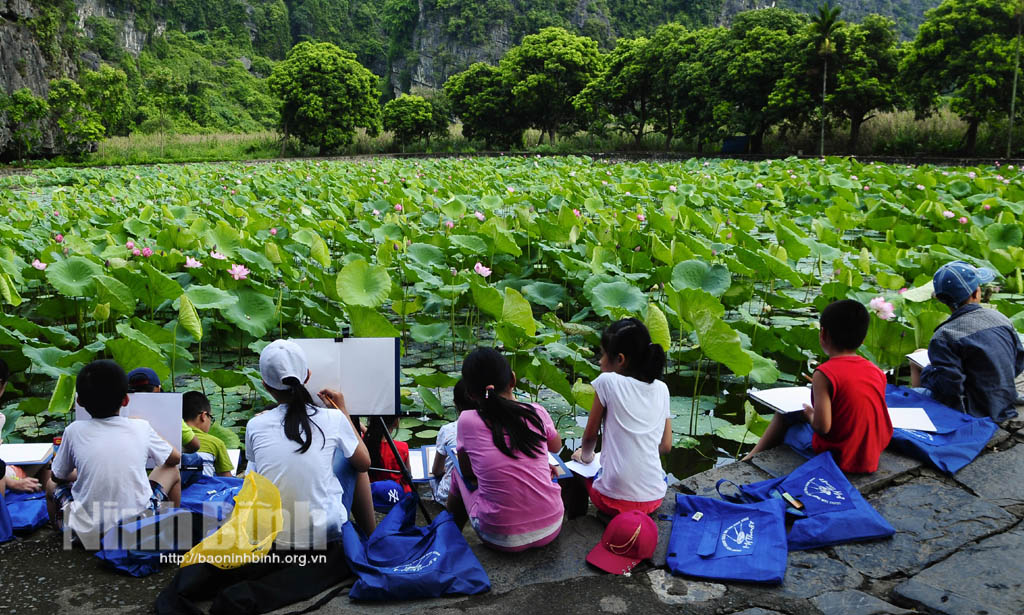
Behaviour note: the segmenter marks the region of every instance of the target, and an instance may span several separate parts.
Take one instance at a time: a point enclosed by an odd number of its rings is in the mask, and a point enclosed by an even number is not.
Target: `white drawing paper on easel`
[[[811,388],[806,386],[794,386],[760,390],[752,389],[748,391],[748,396],[770,408],[775,412],[784,414],[802,411],[804,408],[804,404],[811,405]]]
[[[893,428],[913,430],[929,432],[933,433],[937,431],[936,427],[924,409],[919,407],[908,407],[904,408],[890,407],[888,409]]]
[[[310,377],[306,387],[315,403],[322,407],[327,406],[316,394],[326,388],[340,391],[344,395],[346,407],[351,416],[394,416],[400,411],[399,374],[399,347],[397,338],[350,338],[338,339],[326,338],[322,339],[297,339],[291,340],[301,347],[306,355]]]
[[[156,432],[177,450],[181,451],[182,409],[182,393],[130,393],[129,398],[129,404],[121,408],[119,413],[121,417],[140,418],[148,421]],[[83,408],[76,403],[76,420],[91,420],[91,415]]]

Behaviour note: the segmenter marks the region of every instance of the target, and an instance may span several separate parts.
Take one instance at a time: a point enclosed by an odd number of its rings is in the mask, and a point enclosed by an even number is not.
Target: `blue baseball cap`
[[[375,509],[383,511],[389,510],[391,507],[399,502],[404,494],[404,489],[399,483],[393,480],[384,480],[371,483],[371,488],[373,504]]]
[[[954,261],[941,266],[935,273],[933,277],[934,296],[944,303],[955,307],[960,305],[970,297],[981,285],[991,283],[995,278],[997,273],[990,269],[975,267],[963,261]]]
[[[161,386],[161,382],[157,374],[153,369],[145,367],[141,367],[132,370],[128,375],[129,390],[133,390],[147,388],[155,388]]]

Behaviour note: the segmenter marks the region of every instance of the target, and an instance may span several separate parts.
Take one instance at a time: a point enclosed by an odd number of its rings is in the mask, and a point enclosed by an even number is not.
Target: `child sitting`
[[[279,547],[301,549],[324,548],[326,543],[341,539],[341,527],[349,518],[343,502],[345,490],[351,487],[361,502],[352,504],[355,520],[367,535],[376,527],[368,481],[362,494],[355,485],[359,476],[352,476],[353,485],[343,486],[334,470],[335,453],[342,455],[347,461],[344,466],[363,476],[371,463],[369,453],[357,434],[349,417],[342,393],[323,389],[317,395],[332,408],[317,408],[304,385],[310,377],[305,353],[296,343],[285,340],[276,340],[264,348],[260,355],[259,367],[264,386],[280,405],[257,415],[248,421],[245,436],[245,452],[251,468],[271,481],[279,490],[286,524],[274,543]]]
[[[593,461],[599,431],[604,431],[600,474],[586,484],[591,500],[601,513],[612,516],[635,509],[648,515],[659,508],[667,490],[666,475],[662,467],[660,456],[672,449],[672,434],[668,387],[660,379],[666,360],[664,349],[653,342],[645,325],[634,317],[615,322],[603,332],[601,342],[600,375],[592,383],[596,394],[582,440],[582,446],[574,452],[573,459],[586,464]]]
[[[6,488],[20,492],[36,492],[42,489],[42,485],[39,479],[27,475],[21,467],[7,464],[0,458],[0,494],[4,493]],[[2,398],[10,376],[9,367],[4,360],[0,358],[0,398]],[[6,416],[0,413],[0,435],[6,422]],[[44,483],[47,472],[44,468],[41,473]]]
[[[221,439],[209,433],[213,420],[210,401],[203,393],[196,391],[190,391],[183,394],[183,418],[187,424],[194,432],[199,441],[198,455],[202,458],[203,466],[202,474],[206,476],[232,476],[233,466],[225,444]]]
[[[455,462],[455,451],[457,444],[457,421],[443,425],[439,430],[436,441],[436,452],[431,470],[431,474],[437,479],[437,486],[435,492],[435,499],[444,505],[447,501]],[[458,414],[471,408],[471,403],[466,394],[465,383],[460,379],[456,384],[453,391],[453,402]]]
[[[812,444],[815,454],[830,450],[837,464],[846,473],[867,473],[877,471],[880,453],[889,444],[893,431],[885,399],[886,377],[879,368],[856,353],[866,336],[869,325],[868,310],[858,301],[847,299],[831,303],[823,311],[820,318],[819,343],[830,359],[818,367],[812,377],[812,407],[805,404],[803,413],[792,413],[807,420],[813,429]],[[756,453],[780,443],[791,422],[790,415],[776,414],[756,446],[743,460],[748,460]]]
[[[457,457],[461,473],[454,474],[446,507],[460,528],[469,520],[484,544],[503,551],[519,551],[548,544],[557,537],[561,528],[564,510],[559,487],[552,481],[547,452],[561,450],[561,440],[546,410],[541,405],[520,403],[514,399],[515,375],[502,355],[492,348],[477,348],[466,357],[461,369],[468,396],[477,409],[463,411],[458,419],[457,436]]]
[[[61,444],[52,462],[52,478],[47,483],[47,501],[51,522],[58,530],[70,530],[87,546],[98,548],[98,537],[121,521],[157,507],[161,501],[168,500],[180,505],[179,463],[181,455],[152,428],[147,421],[118,416],[120,409],[128,404],[128,379],[122,368],[112,361],[100,360],[87,365],[79,372],[76,385],[77,401],[93,418],[73,422],[64,431]],[[147,477],[147,462],[157,466]]]
[[[384,422],[378,417],[371,417],[364,437],[364,441],[370,454],[370,466],[369,477],[371,482],[392,480],[399,483],[405,492],[412,492],[412,485],[401,472],[401,467],[385,437],[384,428]],[[409,469],[409,448],[407,443],[393,440],[403,464]],[[388,427],[392,433],[397,429],[400,417],[395,415],[390,421]]]
[[[911,385],[918,387],[941,403],[974,416],[989,417],[998,423],[1017,416],[1018,394],[1014,380],[1024,369],[1024,347],[1011,322],[1001,312],[981,307],[981,286],[994,280],[995,272],[985,268],[975,268],[961,260],[942,265],[933,276],[934,297],[948,306],[953,314],[937,327],[928,347],[929,366],[922,369],[911,363]]]

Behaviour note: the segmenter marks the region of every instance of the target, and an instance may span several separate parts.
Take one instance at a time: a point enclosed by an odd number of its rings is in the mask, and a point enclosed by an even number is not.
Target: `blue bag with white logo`
[[[896,531],[863,497],[850,483],[835,463],[830,453],[826,452],[814,457],[786,476],[741,486],[740,490],[749,500],[781,500],[784,494],[794,497],[804,505],[800,515],[795,519],[788,535],[789,550],[804,550],[831,545],[889,537]]]
[[[20,533],[28,533],[38,529],[47,523],[48,519],[45,497],[45,493],[41,492],[29,493],[21,493],[8,491],[5,496],[7,509],[10,516],[13,531]]]
[[[922,407],[938,430],[933,433],[895,428],[890,447],[909,456],[924,462],[947,474],[954,474],[972,461],[979,455],[999,427],[988,417],[974,417],[946,406],[927,396],[905,387],[897,387],[889,385],[886,392],[886,404],[891,407]]]
[[[416,525],[417,493],[408,493],[391,510],[368,538],[350,521],[343,526],[343,547],[350,567],[358,579],[349,592],[351,598],[357,600],[404,600],[462,594],[468,595],[486,592],[490,589],[489,578],[448,512],[443,510],[429,526],[421,527]]]
[[[759,502],[740,504],[705,497],[677,494],[672,529],[668,545],[667,564],[674,573],[719,580],[758,582],[777,584],[783,581],[788,553],[785,528],[785,504],[780,500],[771,499]]]
[[[161,555],[188,550],[192,545],[192,512],[182,509],[170,509],[153,514],[146,514],[120,522],[104,534],[100,542],[100,549],[94,554],[107,567],[134,577],[143,577],[159,572],[161,564]]]

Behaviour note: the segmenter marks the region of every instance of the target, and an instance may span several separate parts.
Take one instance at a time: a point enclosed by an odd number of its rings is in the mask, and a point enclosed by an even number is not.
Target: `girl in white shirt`
[[[334,453],[340,452],[358,473],[353,512],[355,520],[368,535],[375,527],[367,473],[370,463],[368,450],[356,434],[340,392],[325,389],[317,394],[330,408],[316,407],[304,385],[310,376],[304,352],[296,343],[277,339],[261,352],[259,363],[263,384],[280,405],[251,419],[246,427],[246,455],[253,469],[271,481],[279,490],[285,515],[285,526],[275,541],[276,546],[302,549],[326,547],[326,542],[340,539],[342,525],[349,519],[342,501],[343,487],[333,470]]]
[[[599,511],[611,516],[631,510],[639,510],[649,515],[659,508],[667,490],[666,475],[661,464],[660,455],[669,452],[673,446],[668,387],[660,380],[666,361],[665,349],[651,341],[650,333],[642,322],[634,318],[616,321],[604,331],[601,341],[600,375],[592,383],[596,393],[582,440],[582,446],[574,452],[573,459],[586,464],[593,461],[599,433],[603,430],[600,474],[586,483],[590,498]]]

